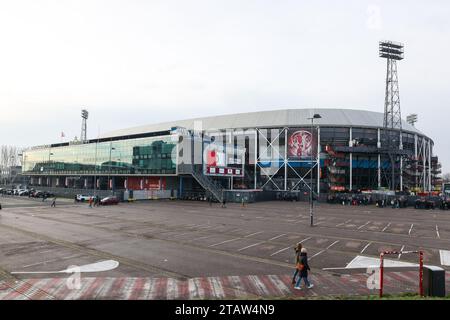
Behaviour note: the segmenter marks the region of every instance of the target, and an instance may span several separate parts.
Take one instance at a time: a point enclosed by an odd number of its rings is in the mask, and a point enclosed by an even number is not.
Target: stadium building
[[[262,198],[271,198],[284,193],[306,194],[310,189],[322,196],[331,192],[387,189],[394,184],[396,190],[427,192],[433,191],[439,183],[440,166],[433,152],[434,141],[411,125],[403,121],[401,130],[384,130],[383,125],[383,113],[344,109],[288,109],[217,116],[141,126],[107,133],[95,139],[33,147],[23,151],[23,174],[29,177],[32,186],[82,192],[113,192],[126,198],[180,198],[212,195],[221,201],[224,197],[238,201],[242,199],[249,201]],[[398,146],[394,158],[385,147],[387,141]]]

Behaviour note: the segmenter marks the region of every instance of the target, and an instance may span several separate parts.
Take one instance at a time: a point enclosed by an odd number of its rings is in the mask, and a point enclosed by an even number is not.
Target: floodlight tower
[[[87,127],[88,111],[84,109],[81,112],[82,122],[81,135],[80,139],[83,144],[86,140],[87,142]]]
[[[418,122],[418,115],[416,114],[411,114],[407,116],[406,121],[413,126],[415,126],[415,123]]]
[[[400,43],[389,41],[381,41],[379,44],[379,57],[387,59],[386,87],[385,96],[384,123],[383,121],[385,141],[384,140],[385,145],[383,149],[387,149],[387,152],[391,161],[391,189],[395,190],[396,186],[395,181],[395,164],[397,155],[402,153],[396,151],[403,149],[402,142],[402,124],[399,91],[397,69],[397,61],[404,60],[404,45]],[[400,154],[400,187],[402,190],[402,159]],[[399,133],[399,139],[398,143],[395,143],[395,137],[397,130]],[[394,133],[394,137],[390,135]]]

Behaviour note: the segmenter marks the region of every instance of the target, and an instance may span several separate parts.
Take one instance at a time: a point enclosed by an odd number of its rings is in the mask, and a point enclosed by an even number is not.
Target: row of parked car
[[[98,198],[98,201],[100,205],[115,205],[119,203],[119,199],[117,197],[113,196],[107,196],[109,197],[101,198],[103,199]],[[89,202],[90,200],[95,201],[96,196],[78,194],[75,197],[75,201],[78,202]]]
[[[46,191],[42,191],[34,189],[12,189],[0,188],[0,194],[6,195],[23,196],[31,197],[36,198],[47,198],[52,197],[55,195],[51,193]]]

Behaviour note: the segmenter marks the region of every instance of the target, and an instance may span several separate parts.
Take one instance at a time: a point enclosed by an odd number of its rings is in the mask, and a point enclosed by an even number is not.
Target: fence
[[[69,198],[75,198],[76,194],[80,194],[89,196],[93,195],[97,195],[101,198],[109,196],[116,196],[122,202],[124,198],[124,192],[121,190],[112,191],[110,190],[78,189],[68,188],[44,187],[38,187],[37,189],[42,191],[46,191],[51,193],[58,197]]]

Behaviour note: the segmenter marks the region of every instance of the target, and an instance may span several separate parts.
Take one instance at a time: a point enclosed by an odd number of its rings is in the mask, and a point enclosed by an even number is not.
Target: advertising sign
[[[314,160],[317,155],[317,144],[316,135],[312,134],[311,130],[301,129],[289,129],[288,133],[287,150],[287,154],[289,159],[296,160],[310,160],[312,156]]]
[[[222,145],[217,144],[213,143],[204,143],[204,175],[223,176],[237,176],[242,177],[244,172],[243,170],[245,151],[234,149],[230,147],[226,148]]]

